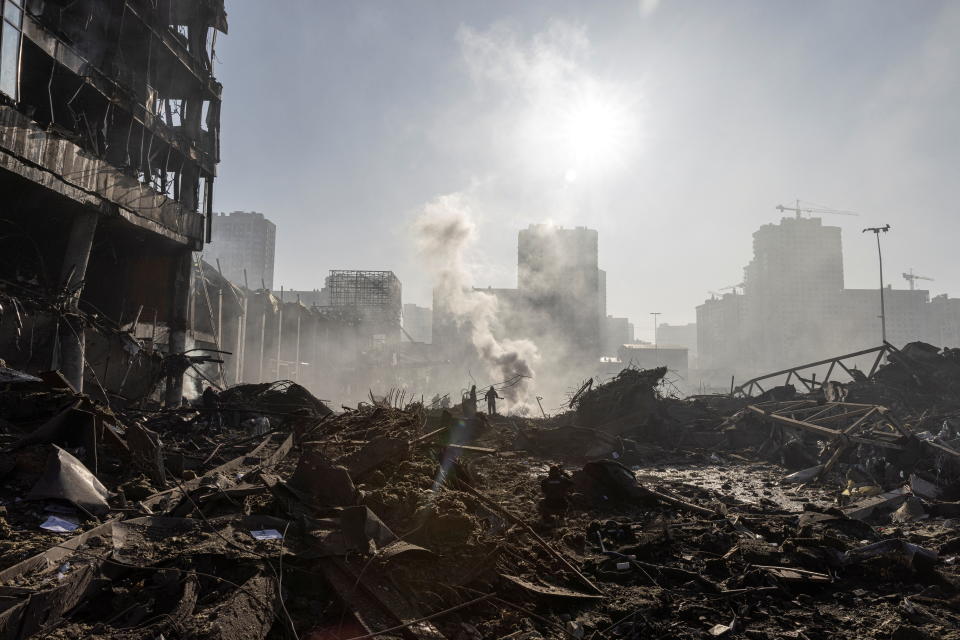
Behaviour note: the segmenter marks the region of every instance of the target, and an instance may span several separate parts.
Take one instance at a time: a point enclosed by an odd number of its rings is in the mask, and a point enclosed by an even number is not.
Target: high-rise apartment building
[[[825,335],[821,328],[824,322],[837,316],[840,310],[840,294],[844,284],[841,233],[840,227],[824,226],[820,218],[782,218],[780,224],[766,224],[754,233],[753,258],[744,271],[744,288],[746,309],[747,333],[751,338],[748,351],[742,354],[757,370],[765,370],[835,353],[838,345],[831,339],[824,340]]]
[[[225,277],[240,286],[244,286],[253,290],[260,289],[273,290],[276,234],[276,226],[261,213],[253,212],[234,211],[228,214],[218,213],[212,217],[212,241],[204,251],[204,259],[210,264],[219,267]]]
[[[598,264],[598,232],[581,226],[572,229],[540,224],[520,231],[518,237],[518,284],[519,294],[534,312],[540,335],[555,336],[569,345],[571,355],[592,359],[600,356],[601,347],[601,306],[605,293]]]

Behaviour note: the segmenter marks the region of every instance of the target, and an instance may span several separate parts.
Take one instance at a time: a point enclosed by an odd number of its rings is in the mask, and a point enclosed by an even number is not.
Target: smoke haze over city
[[[932,293],[960,293],[951,245],[958,229],[956,166],[960,165],[959,51],[960,7],[951,2],[565,2],[323,3],[291,1],[280,12],[273,4],[240,2],[230,5],[231,36],[218,43],[218,71],[225,86],[223,155],[216,197],[217,210],[264,210],[278,225],[276,286],[307,290],[330,268],[394,269],[404,283],[404,300],[430,306],[432,281],[417,258],[411,228],[425,204],[444,194],[458,193],[475,214],[476,242],[464,258],[474,286],[512,287],[516,282],[516,232],[534,222],[589,226],[600,231],[600,266],[608,272],[608,312],[634,320],[638,338],[652,339],[651,311],[662,312],[661,323],[694,322],[694,308],[714,290],[741,282],[750,255],[752,231],[783,216],[773,208],[797,198],[860,213],[859,217],[825,216],[825,223],[842,227],[847,287],[876,287],[875,245],[860,229],[890,223],[893,231],[884,239],[889,283],[905,289],[900,273],[911,268],[936,280],[926,284]],[[259,159],[264,151],[284,160],[266,167]]]

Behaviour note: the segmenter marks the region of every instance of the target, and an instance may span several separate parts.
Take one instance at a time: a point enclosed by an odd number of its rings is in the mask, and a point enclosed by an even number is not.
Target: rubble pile
[[[909,412],[921,412],[925,410],[930,414],[960,414],[960,349],[941,349],[922,342],[913,342],[888,356],[888,363],[880,367],[870,379],[864,378],[845,385],[847,399],[852,402],[866,402],[884,405],[892,409]]]
[[[113,411],[47,377],[0,370],[0,447],[0,638],[183,638],[301,639],[422,638],[758,638],[948,638],[960,628],[958,506],[949,439],[922,429],[923,420],[882,407],[797,395],[791,400],[676,400],[657,392],[663,372],[630,370],[604,385],[582,389],[573,411],[548,419],[478,415],[389,404],[396,396],[335,413],[295,382],[240,386],[206,394],[184,409]]]
[[[594,386],[592,378],[571,400],[570,405],[574,411],[559,418],[561,422],[597,429],[613,435],[632,435],[648,440],[667,441],[685,437],[684,431],[713,431],[722,421],[722,417],[705,402],[697,400],[682,400],[663,393],[662,389],[667,371],[666,366],[647,370],[628,366],[607,382]]]

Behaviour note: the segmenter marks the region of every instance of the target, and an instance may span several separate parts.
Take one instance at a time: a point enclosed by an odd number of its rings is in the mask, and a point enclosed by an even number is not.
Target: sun
[[[560,138],[570,165],[575,170],[588,170],[609,166],[621,158],[626,146],[630,127],[627,115],[620,105],[611,100],[603,100],[596,96],[586,96],[579,102],[572,105],[562,116]]]
[[[552,86],[538,95],[519,121],[517,145],[530,170],[549,179],[559,178],[567,185],[578,184],[587,187],[621,172],[627,166],[632,155],[637,152],[640,141],[637,102],[632,93],[616,85],[584,81],[558,87]]]

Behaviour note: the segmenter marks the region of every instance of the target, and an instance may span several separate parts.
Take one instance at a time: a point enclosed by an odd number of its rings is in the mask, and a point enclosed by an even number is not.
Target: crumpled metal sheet
[[[49,456],[44,474],[27,495],[27,500],[50,499],[64,500],[93,515],[103,515],[111,509],[107,501],[111,494],[106,488],[82,462],[56,445],[52,445],[55,451]]]

